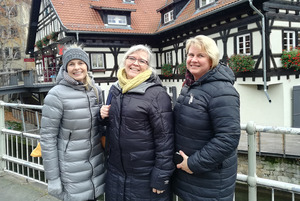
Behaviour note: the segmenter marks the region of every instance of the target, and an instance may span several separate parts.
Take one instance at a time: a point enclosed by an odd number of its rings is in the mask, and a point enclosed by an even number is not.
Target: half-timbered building
[[[241,123],[253,121],[260,125],[289,126],[300,127],[300,94],[300,86],[299,71],[294,68],[284,68],[280,60],[284,50],[289,50],[298,46],[300,42],[300,5],[299,0],[178,0],[55,0],[33,0],[32,5],[26,53],[35,59],[37,73],[41,81],[46,82],[55,76],[60,65],[60,61],[64,45],[75,42],[84,45],[84,49],[90,56],[92,71],[95,80],[105,91],[116,79],[116,73],[119,67],[119,63],[123,55],[130,46],[136,44],[148,44],[152,49],[156,58],[155,63],[151,64],[156,69],[166,87],[176,96],[180,91],[185,76],[179,68],[185,60],[185,40],[200,34],[209,36],[215,40],[219,48],[222,62],[227,62],[229,57],[236,54],[249,55],[255,60],[254,70],[246,72],[236,72],[235,88],[240,92],[241,106]],[[170,63],[173,67],[171,75],[165,76],[160,71],[165,65]]]

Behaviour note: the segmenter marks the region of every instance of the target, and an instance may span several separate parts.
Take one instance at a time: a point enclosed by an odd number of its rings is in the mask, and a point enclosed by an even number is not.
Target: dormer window
[[[173,19],[173,10],[170,11],[164,14],[164,23],[169,23],[167,22],[173,21],[174,17]]]
[[[215,0],[199,0],[199,8],[201,8],[211,3],[215,2]]]
[[[111,25],[127,25],[127,23],[126,16],[118,15],[107,15],[108,19],[108,24]]]
[[[92,6],[90,7],[96,10],[97,10],[100,15],[105,26],[109,28],[110,27],[123,29],[127,29],[131,28],[131,14],[132,12],[136,12],[136,9],[132,9],[116,8],[97,6]]]
[[[124,3],[134,3],[134,0],[123,0]]]

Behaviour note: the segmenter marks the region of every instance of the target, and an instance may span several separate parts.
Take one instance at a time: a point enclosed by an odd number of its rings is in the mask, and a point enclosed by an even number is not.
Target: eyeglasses
[[[132,56],[128,56],[127,59],[128,60],[132,63],[136,63],[134,62],[138,61],[138,64],[142,66],[143,65],[148,65],[148,61],[147,61],[143,59],[138,59]]]

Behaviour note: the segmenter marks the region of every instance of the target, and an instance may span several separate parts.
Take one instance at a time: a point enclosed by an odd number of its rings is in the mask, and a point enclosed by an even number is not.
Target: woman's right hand
[[[109,112],[111,105],[102,105],[101,109],[100,110],[101,118],[103,119],[109,116]]]
[[[193,173],[189,168],[188,166],[188,162],[187,162],[189,157],[182,151],[180,150],[179,152],[182,157],[183,157],[183,161],[175,166],[177,167],[177,168],[182,170],[190,174],[194,174]]]
[[[53,196],[59,198],[62,196],[63,190],[62,184],[60,178],[59,178],[52,180],[48,180],[48,193]]]

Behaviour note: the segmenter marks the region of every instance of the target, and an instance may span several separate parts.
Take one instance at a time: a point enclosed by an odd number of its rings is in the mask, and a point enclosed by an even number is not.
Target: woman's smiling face
[[[134,52],[128,56],[127,57],[125,61],[125,70],[127,78],[127,79],[131,79],[135,77],[139,74],[143,72],[148,69],[149,65],[148,64],[148,53],[144,51],[140,50],[135,52]]]
[[[87,64],[81,60],[75,59],[73,60],[71,60],[67,65],[67,71],[69,76],[78,81],[83,82],[87,75]]]
[[[191,72],[194,77],[195,82],[196,81],[210,70],[212,66],[212,61],[209,57],[207,53],[206,53],[196,46],[195,45],[191,45],[188,51],[186,65],[187,63],[187,69]]]

